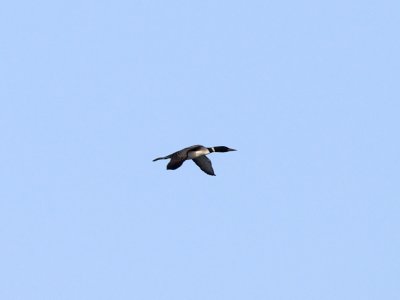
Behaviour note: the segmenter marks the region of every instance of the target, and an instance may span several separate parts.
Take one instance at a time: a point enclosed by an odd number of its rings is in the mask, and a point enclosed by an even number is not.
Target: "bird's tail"
[[[156,161],[163,159],[167,159],[169,157],[161,157],[153,159],[153,162]]]

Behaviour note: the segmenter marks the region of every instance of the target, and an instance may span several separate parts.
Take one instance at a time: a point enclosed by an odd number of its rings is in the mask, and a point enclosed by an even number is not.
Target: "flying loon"
[[[167,166],[167,170],[174,170],[178,168],[183,164],[185,160],[193,160],[199,168],[207,174],[213,176],[215,176],[211,161],[205,155],[215,152],[222,152],[237,151],[234,149],[232,149],[225,146],[217,146],[208,148],[201,145],[194,145],[173,153],[167,156],[163,157],[155,158],[153,161],[164,159],[171,159]]]

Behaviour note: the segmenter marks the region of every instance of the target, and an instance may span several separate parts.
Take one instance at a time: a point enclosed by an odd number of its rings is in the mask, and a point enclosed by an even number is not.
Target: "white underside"
[[[188,158],[186,159],[193,159],[201,156],[206,155],[210,153],[208,150],[209,149],[201,149],[203,150],[193,151],[192,151],[188,153]]]

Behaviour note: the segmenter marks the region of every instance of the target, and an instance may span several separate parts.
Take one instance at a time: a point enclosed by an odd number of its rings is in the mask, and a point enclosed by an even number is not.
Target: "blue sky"
[[[0,180],[0,299],[169,299],[173,300],[236,299],[396,299],[400,293],[400,206],[399,173],[400,57],[398,1],[46,1],[7,1],[0,11]],[[151,162],[155,158],[194,144],[210,146],[225,145],[240,151],[210,155],[217,177],[207,176],[190,161],[174,172],[165,170],[166,161]]]

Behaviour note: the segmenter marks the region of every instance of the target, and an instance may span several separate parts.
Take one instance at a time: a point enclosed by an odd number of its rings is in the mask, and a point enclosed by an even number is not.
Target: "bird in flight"
[[[204,172],[209,175],[215,176],[211,161],[205,156],[214,152],[222,152],[237,151],[225,146],[205,147],[201,145],[194,145],[173,153],[164,157],[155,158],[153,161],[157,161],[163,159],[170,159],[170,161],[167,165],[167,170],[174,170],[178,168],[183,164],[185,160],[193,160],[198,167]]]

